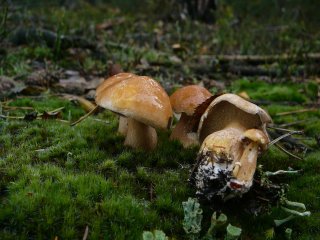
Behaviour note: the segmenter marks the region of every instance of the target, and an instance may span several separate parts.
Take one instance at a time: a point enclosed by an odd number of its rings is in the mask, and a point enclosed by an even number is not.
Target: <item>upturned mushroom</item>
[[[252,185],[254,175],[258,156],[261,152],[265,151],[269,142],[269,138],[266,129],[266,124],[272,120],[265,111],[256,105],[245,100],[237,95],[231,94],[224,94],[213,100],[202,116],[199,124],[198,133],[199,138],[202,143],[198,156],[198,163],[192,174],[199,195],[203,195],[210,199],[215,196],[220,196],[224,199],[243,194],[249,190]]]
[[[144,76],[139,76],[129,73],[120,73],[105,80],[102,84],[98,86],[96,93],[96,103],[100,106],[116,113],[127,118],[128,125],[124,144],[131,147],[151,150],[155,148],[157,144],[157,134],[155,128],[160,128],[164,129],[171,125],[172,111],[169,98],[167,94],[160,84],[148,77]]]
[[[206,88],[196,85],[190,85],[179,89],[173,93],[170,97],[170,101],[173,109],[176,114],[181,114],[180,118],[172,132],[170,137],[171,141],[175,139],[180,141],[183,145],[186,148],[192,145],[197,145],[198,143],[197,136],[196,132],[191,131],[194,127],[190,121],[195,110],[197,106],[212,96],[212,95]]]

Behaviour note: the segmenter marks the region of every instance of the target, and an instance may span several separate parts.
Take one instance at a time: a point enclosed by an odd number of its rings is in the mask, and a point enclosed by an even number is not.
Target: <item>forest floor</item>
[[[289,170],[302,170],[296,175],[277,176],[269,178],[286,189],[285,195],[288,200],[304,203],[311,215],[307,217],[298,217],[276,228],[273,220],[286,218],[290,215],[281,209],[280,204],[270,205],[267,210],[260,213],[249,211],[251,202],[245,197],[225,202],[218,211],[227,215],[229,223],[242,229],[241,239],[285,239],[285,229],[293,229],[292,239],[320,239],[320,121],[320,88],[319,55],[320,51],[319,32],[300,22],[275,25],[260,24],[250,19],[238,22],[231,8],[223,7],[215,25],[211,25],[192,20],[177,20],[140,13],[134,15],[109,6],[93,6],[85,3],[76,9],[61,8],[57,6],[24,8],[13,6],[1,8],[0,49],[0,239],[85,239],[88,232],[88,239],[141,239],[143,231],[161,230],[171,239],[201,239],[210,227],[211,216],[218,208],[207,202],[200,202],[203,213],[201,232],[196,236],[188,234],[183,229],[184,213],[182,203],[195,196],[195,189],[187,183],[190,173],[195,162],[199,147],[184,149],[178,141],[169,141],[170,131],[159,131],[158,147],[153,151],[133,150],[123,145],[124,137],[117,133],[118,117],[110,111],[101,111],[73,127],[69,125],[90,110],[97,85],[120,66],[124,71],[152,77],[162,85],[169,95],[178,88],[190,84],[198,84],[207,88],[212,94],[228,92],[245,95],[269,112],[275,126],[292,130],[301,130],[304,134],[284,139],[280,142],[288,151],[303,159],[297,159],[272,146],[258,161],[265,171]],[[218,233],[219,240],[225,233]],[[269,129],[274,135],[279,132]]]

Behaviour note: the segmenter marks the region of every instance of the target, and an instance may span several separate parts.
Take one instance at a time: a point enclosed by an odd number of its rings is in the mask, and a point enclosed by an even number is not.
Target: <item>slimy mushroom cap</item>
[[[130,118],[132,118],[146,125],[156,128],[167,128],[172,117],[172,111],[169,98],[164,89],[154,80],[149,77],[143,76],[139,76],[129,73],[119,73],[106,80],[97,88],[96,95],[96,103],[100,106]]]
[[[185,113],[189,116],[193,115],[195,109],[198,105],[202,103],[210,97],[213,95],[205,88],[197,85],[190,85],[181,88],[174,92],[170,97],[170,101],[174,112],[179,113]]]

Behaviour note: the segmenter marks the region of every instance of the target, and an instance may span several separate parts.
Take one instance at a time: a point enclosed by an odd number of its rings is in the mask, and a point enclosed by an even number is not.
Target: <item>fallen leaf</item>
[[[250,98],[250,96],[246,93],[248,92],[243,91],[239,93],[238,92],[238,96],[239,96],[247,100],[251,99]]]
[[[107,30],[112,28],[116,25],[119,25],[125,22],[125,18],[123,17],[119,17],[121,18],[117,18],[109,19],[107,20],[102,23],[96,25],[96,29],[99,30]]]
[[[89,112],[93,110],[96,106],[96,105],[91,102],[83,97],[74,95],[66,94],[61,95],[62,98],[72,101],[74,101],[78,102],[83,109],[87,112]]]
[[[25,113],[24,120],[28,121],[32,121],[36,119],[38,115],[38,112],[34,111],[26,114]]]
[[[62,114],[61,111],[55,112],[48,112],[44,111],[41,116],[41,119],[46,119],[44,120],[51,119],[60,119],[62,118]]]

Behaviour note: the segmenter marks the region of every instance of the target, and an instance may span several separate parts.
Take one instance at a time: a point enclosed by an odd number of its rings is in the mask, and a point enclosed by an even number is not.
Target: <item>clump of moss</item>
[[[289,102],[304,103],[309,101],[315,99],[317,92],[315,84],[311,82],[305,86],[306,87],[301,88],[301,84],[287,83],[277,83],[269,84],[263,81],[255,79],[244,78],[233,83],[231,87],[233,91],[237,92],[246,91],[251,98],[255,100],[266,100],[278,102]]]

